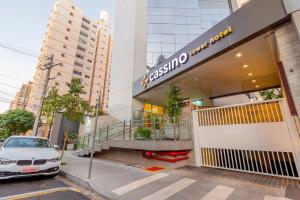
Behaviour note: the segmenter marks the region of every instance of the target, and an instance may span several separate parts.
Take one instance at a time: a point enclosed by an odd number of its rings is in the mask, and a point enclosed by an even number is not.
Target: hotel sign
[[[148,76],[149,75],[144,75],[144,76],[141,82],[141,86],[145,89],[146,89],[149,82],[152,82],[169,73],[169,72],[174,70],[184,64],[188,62],[190,56],[194,56],[206,49],[211,45],[215,44],[216,43],[222,39],[233,33],[233,30],[229,25],[225,30],[220,32],[216,35],[212,37],[206,42],[202,44],[198,47],[191,50],[189,53],[185,52],[181,53],[179,56],[174,58],[167,63],[157,69]]]
[[[233,29],[229,26],[223,31],[222,31],[213,37],[210,38],[210,40],[202,44],[198,47],[190,51],[190,55],[193,56],[197,55],[199,53],[207,48],[211,45],[215,44],[222,39],[228,36],[232,33],[233,33]]]
[[[132,90],[132,97],[138,97],[147,90],[154,88],[184,73],[202,65],[215,57],[220,55],[228,51],[234,47],[236,47],[258,36],[267,31],[272,30],[279,25],[284,23],[290,19],[289,13],[284,6],[288,4],[289,1],[293,2],[296,0],[252,0],[246,5],[240,8],[241,12],[236,12],[222,20],[177,52],[166,61],[158,65],[151,71],[134,82]],[[271,7],[269,6],[272,5],[272,12],[266,14],[266,10]]]

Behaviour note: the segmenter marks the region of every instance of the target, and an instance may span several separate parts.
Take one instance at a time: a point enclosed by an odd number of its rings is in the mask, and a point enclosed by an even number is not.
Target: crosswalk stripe
[[[192,179],[186,178],[184,178],[172,184],[150,195],[142,199],[143,200],[163,200],[168,198],[178,192],[184,189],[192,184],[196,182],[197,181]]]
[[[226,200],[231,194],[234,190],[234,188],[222,186],[223,185],[219,185],[217,186],[202,198],[201,200]]]
[[[282,197],[277,197],[273,196],[265,195],[264,200],[291,200],[293,199]]]
[[[147,177],[133,182],[118,188],[117,188],[111,191],[114,193],[120,195],[122,195],[126,193],[136,189],[140,187],[155,181],[165,177],[169,175],[170,174],[164,173],[160,173],[152,176]]]

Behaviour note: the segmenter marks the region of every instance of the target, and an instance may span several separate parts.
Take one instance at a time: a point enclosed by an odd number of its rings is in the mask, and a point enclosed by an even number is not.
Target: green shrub
[[[146,128],[143,128],[141,127],[137,129],[134,134],[134,138],[137,139],[145,139],[147,140],[151,139],[151,135],[152,133],[150,129]]]
[[[68,133],[68,142],[70,143],[74,143],[78,136],[78,134],[76,133]]]

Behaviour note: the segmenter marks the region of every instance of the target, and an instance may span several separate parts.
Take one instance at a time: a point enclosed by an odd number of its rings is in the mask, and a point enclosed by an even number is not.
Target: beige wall
[[[113,50],[112,57],[113,56],[111,74],[111,79],[108,110],[110,115],[119,120],[128,120],[131,118],[132,112],[143,108],[143,104],[137,100],[132,98],[133,81],[145,74],[147,39],[146,35],[147,27],[147,0],[117,0],[115,24],[115,30]]]
[[[294,102],[298,113],[298,118],[300,113],[300,44],[299,40],[297,36],[297,32],[295,27],[291,22],[282,26],[275,30],[275,34],[277,45],[279,56],[279,60],[282,61],[284,69]]]
[[[59,93],[63,94],[67,93],[66,83],[71,81],[72,78],[80,78],[84,86],[85,93],[81,97],[85,100],[89,101],[93,107],[96,103],[96,99],[100,92],[100,87],[103,87],[101,94],[105,100],[108,95],[109,76],[105,75],[109,73],[110,65],[111,32],[108,12],[103,12],[98,20],[92,21],[85,16],[82,10],[74,5],[68,0],[57,0],[51,12],[43,45],[40,55],[39,61],[36,68],[33,87],[27,109],[36,112],[41,98],[42,89],[45,81],[46,71],[39,68],[44,64],[46,56],[54,55],[54,63],[61,63],[61,65],[55,66],[51,71],[50,77],[54,78],[48,82],[48,91],[54,86],[58,89]],[[107,101],[105,101],[103,107],[107,108]]]
[[[26,84],[22,84],[21,88],[17,93],[15,97],[14,101],[11,102],[10,106],[10,110],[19,109],[25,109],[27,105],[29,100],[29,96],[32,88],[32,82],[30,82]]]

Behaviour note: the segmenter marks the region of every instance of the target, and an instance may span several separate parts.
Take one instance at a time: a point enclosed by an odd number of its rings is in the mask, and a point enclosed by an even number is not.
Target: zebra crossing
[[[141,198],[137,198],[133,197],[130,199],[154,200],[177,199],[176,195],[191,187],[198,187],[195,185],[197,182],[201,182],[201,180],[197,180],[190,178],[180,177],[180,179],[175,181],[175,182],[161,188],[156,191]],[[159,173],[140,179],[139,179],[124,185],[114,189],[111,192],[116,195],[117,199],[123,199],[122,196],[130,194],[134,194],[135,191],[140,190],[148,185],[153,184],[160,184],[158,183],[171,175],[167,173]],[[221,185],[217,185],[209,191],[203,196],[199,197],[196,197],[184,198],[193,200],[195,199],[204,200],[231,200],[238,199],[233,197],[233,194],[238,191],[236,188],[223,185],[219,184]],[[294,200],[288,198],[269,195],[261,195],[261,200]],[[201,190],[201,188],[198,189]],[[257,200],[257,198],[254,199]]]

